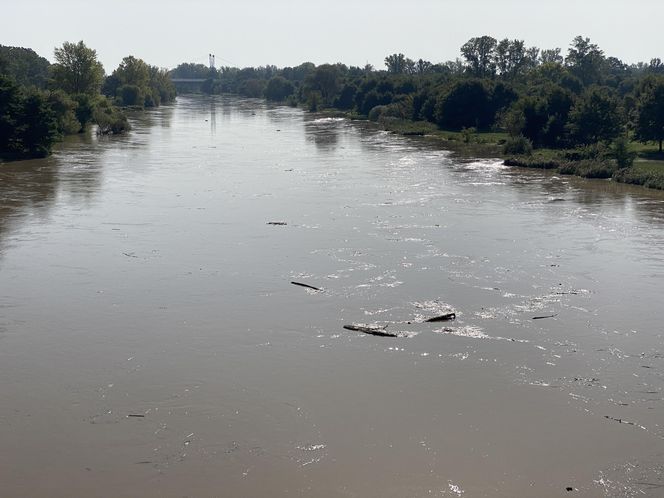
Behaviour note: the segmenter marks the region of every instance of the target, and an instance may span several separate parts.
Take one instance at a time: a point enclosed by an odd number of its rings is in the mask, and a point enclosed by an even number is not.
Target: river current
[[[423,138],[400,138],[369,125],[233,97],[181,97],[175,105],[132,116],[133,131],[122,137],[73,137],[46,159],[0,164],[0,483],[3,496],[431,497],[664,496],[664,340],[661,316],[664,299],[664,194],[627,186],[504,167],[499,159],[461,158]],[[378,337],[342,328],[351,324],[385,328],[398,337]],[[454,311],[454,321],[429,323],[424,320]]]

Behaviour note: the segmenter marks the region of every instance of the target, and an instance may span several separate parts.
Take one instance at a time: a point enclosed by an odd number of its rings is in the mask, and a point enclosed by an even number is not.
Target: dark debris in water
[[[291,281],[291,284],[309,289],[316,291],[322,291],[322,289],[317,287],[302,283],[294,281]]]
[[[354,325],[344,325],[343,328],[347,330],[356,331],[371,335],[383,337],[399,337],[396,333],[389,332],[385,329],[388,327],[380,327],[361,325]]]
[[[446,313],[442,315],[430,318],[426,320],[424,321],[428,323],[435,322],[448,321],[456,319],[456,315],[455,312],[449,312],[451,313]]]

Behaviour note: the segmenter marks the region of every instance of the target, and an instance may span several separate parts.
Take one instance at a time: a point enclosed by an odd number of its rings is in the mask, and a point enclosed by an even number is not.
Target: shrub
[[[145,96],[141,88],[136,85],[124,85],[119,88],[118,92],[122,102],[122,105],[127,106],[144,106],[145,100]]]
[[[468,128],[462,127],[461,132],[463,138],[463,142],[467,144],[471,142],[477,131],[476,128],[472,127]]]
[[[533,146],[531,141],[527,138],[522,135],[508,138],[503,147],[504,154],[509,155],[515,154],[518,155],[531,155],[533,150]]]
[[[628,168],[632,166],[636,156],[635,152],[630,150],[629,143],[626,137],[622,136],[615,140],[611,151],[611,155],[615,160],[617,164],[620,168]]]
[[[127,118],[118,108],[108,105],[108,101],[105,101],[96,108],[94,115],[94,119],[98,126],[97,133],[100,134],[119,134],[129,130],[130,128]]]
[[[560,166],[559,170],[561,174],[568,175],[575,175],[587,178],[595,178],[602,179],[611,178],[618,169],[617,164],[613,161],[606,160],[602,161],[596,160],[583,160],[579,161],[566,163]]]
[[[368,114],[368,119],[371,121],[377,122],[381,117],[387,106],[383,105],[377,105],[370,110]]]

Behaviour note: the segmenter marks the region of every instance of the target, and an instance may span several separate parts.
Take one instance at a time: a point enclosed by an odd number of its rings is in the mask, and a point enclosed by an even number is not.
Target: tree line
[[[526,150],[530,147],[563,149],[610,143],[627,136],[644,142],[657,141],[661,150],[664,139],[664,63],[658,58],[647,63],[628,64],[609,56],[588,38],[577,36],[564,54],[561,48],[543,49],[529,46],[523,41],[480,36],[468,40],[460,49],[460,58],[442,63],[411,59],[400,53],[388,55],[385,59],[385,70],[377,70],[371,66],[355,67],[342,64],[321,64],[304,63],[295,67],[278,68],[274,66],[211,69],[199,64],[182,64],[170,72],[173,77],[206,79],[200,90],[207,93],[228,92],[306,106],[310,109],[333,108],[354,113],[375,120],[397,119],[430,122],[445,130],[475,129],[481,131],[506,131],[517,150]]]
[[[54,65],[28,48],[0,46],[0,157],[7,159],[20,159],[30,157],[43,157],[49,154],[54,143],[68,135],[84,132],[91,125],[95,125],[99,134],[112,134],[121,133],[129,129],[127,118],[122,109],[127,107],[138,108],[152,107],[174,101],[176,93],[167,71],[150,65],[133,56],[125,57],[117,69],[110,75],[106,75],[103,66],[98,60],[96,52],[81,41],[77,43],[66,42],[54,50]]]

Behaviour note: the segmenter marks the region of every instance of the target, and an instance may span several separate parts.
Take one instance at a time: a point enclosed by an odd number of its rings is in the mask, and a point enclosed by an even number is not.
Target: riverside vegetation
[[[386,129],[407,135],[422,135],[445,142],[447,147],[472,153],[504,154],[507,165],[552,169],[562,173],[594,178],[605,178],[664,189],[664,63],[658,58],[646,63],[629,64],[607,55],[589,39],[579,36],[572,41],[565,55],[560,48],[542,50],[527,46],[523,40],[496,40],[488,35],[471,39],[461,47],[461,58],[443,63],[409,59],[401,53],[385,57],[385,70],[336,64],[315,65],[307,62],[295,67],[278,68],[274,66],[209,68],[200,64],[183,63],[170,72],[173,77],[204,80],[195,91],[212,94],[226,92],[302,106],[312,111],[331,112],[350,117],[375,121]]]
[[[91,125],[95,125],[98,134],[118,134],[130,129],[123,108],[139,108],[150,107],[173,101],[175,97],[175,89],[166,70],[150,66],[143,61],[132,56],[125,57],[119,67],[107,77],[95,51],[81,41],[77,43],[66,42],[54,51],[54,65],[30,49],[16,47],[0,46],[0,158],[6,160],[45,156],[49,154],[54,143],[68,135],[84,132]]]
[[[0,158],[11,159],[48,155],[53,144],[66,135],[84,131],[92,123],[99,133],[121,133],[129,127],[123,108],[139,109],[173,101],[177,91],[170,78],[201,80],[200,84],[183,83],[179,91],[197,91],[210,94],[234,93],[359,119],[370,119],[388,130],[407,135],[419,135],[444,142],[446,147],[469,154],[503,154],[507,165],[547,169],[592,178],[607,178],[664,190],[664,63],[658,58],[646,63],[628,64],[607,55],[587,37],[575,37],[564,56],[561,48],[543,49],[527,46],[523,40],[497,40],[487,35],[471,39],[461,47],[461,57],[442,63],[411,59],[399,53],[385,57],[385,70],[336,64],[315,65],[309,61],[294,67],[210,68],[201,64],[184,63],[168,72],[132,56],[125,57],[117,69],[106,77],[94,51],[81,43],[65,43],[54,51],[55,65],[28,49],[0,46]]]

